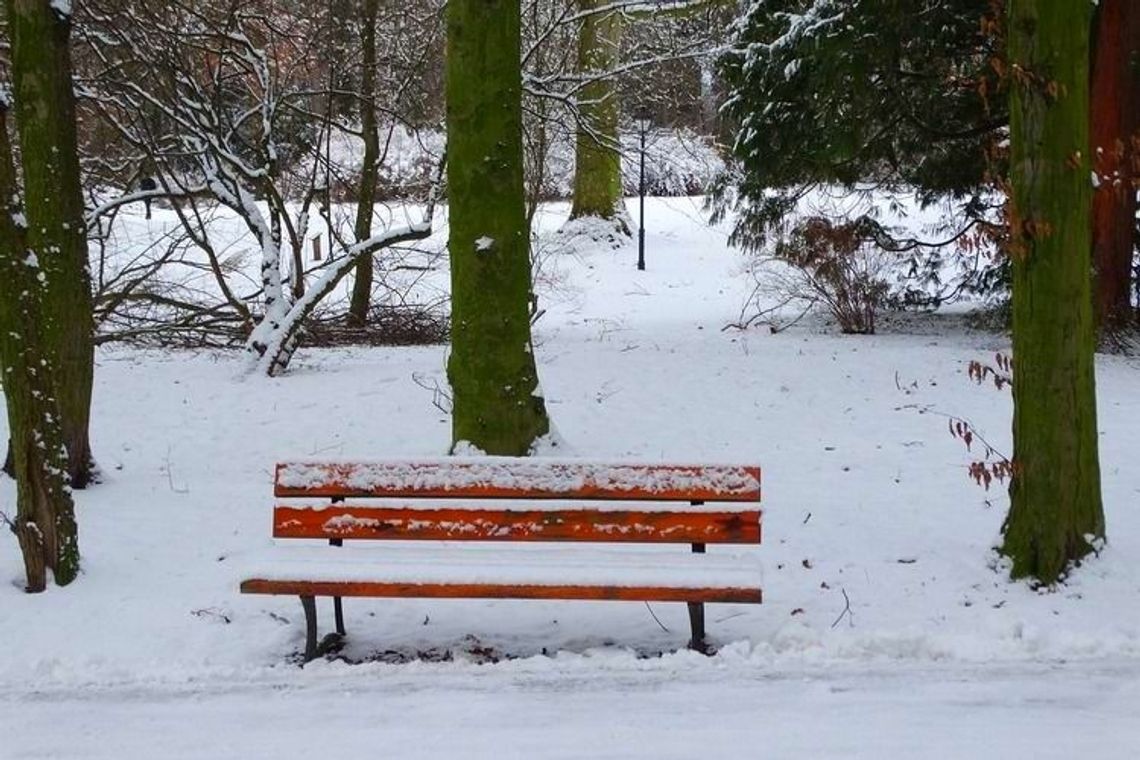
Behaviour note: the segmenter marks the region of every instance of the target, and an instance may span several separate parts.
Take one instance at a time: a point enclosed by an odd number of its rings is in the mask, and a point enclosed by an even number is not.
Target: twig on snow
[[[854,627],[853,617],[853,613],[851,609],[850,600],[845,588],[840,588],[845,601],[845,606],[843,610],[831,625],[832,630],[847,616],[850,627]]]
[[[664,632],[670,633],[670,629],[665,626],[656,615],[652,609],[648,601],[644,602],[646,607],[650,614]]]

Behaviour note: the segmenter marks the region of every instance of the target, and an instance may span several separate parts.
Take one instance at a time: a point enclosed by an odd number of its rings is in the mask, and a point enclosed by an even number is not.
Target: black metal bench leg
[[[691,629],[691,639],[688,645],[690,649],[707,654],[709,649],[706,640],[704,604],[697,602],[690,602],[688,607]],[[692,548],[692,553],[705,553],[706,545],[702,543],[693,543]]]
[[[346,633],[343,616],[342,598],[338,596],[334,598],[334,607],[335,629],[336,633],[343,637]],[[330,539],[328,543],[332,546],[339,547],[343,546],[343,539]],[[334,497],[331,502],[335,504],[344,502],[343,497]]]
[[[705,640],[705,626],[704,603],[688,603],[688,608],[692,635],[688,647],[693,650],[703,653],[707,653],[707,644]]]
[[[334,606],[335,628],[336,632],[342,637],[346,635],[346,631],[343,618],[342,599],[340,596],[334,598]]]
[[[300,596],[306,619],[306,640],[304,660],[306,663],[314,659],[317,655],[317,637],[318,631],[315,598],[312,596]]]

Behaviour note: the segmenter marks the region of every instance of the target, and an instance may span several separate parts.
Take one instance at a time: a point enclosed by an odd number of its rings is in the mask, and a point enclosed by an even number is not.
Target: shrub
[[[776,246],[776,258],[792,267],[795,273],[785,281],[786,295],[825,305],[836,320],[842,332],[850,334],[874,334],[877,311],[888,303],[891,293],[889,274],[895,257],[876,246],[871,228],[863,219],[840,223],[818,216],[811,216],[798,221],[787,237]]]

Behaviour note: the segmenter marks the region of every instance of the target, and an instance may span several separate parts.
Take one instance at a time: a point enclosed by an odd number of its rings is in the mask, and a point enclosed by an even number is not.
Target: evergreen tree
[[[531,340],[529,307],[531,288],[529,237],[524,209],[519,4],[513,0],[451,0],[447,10],[447,82],[448,178],[452,299],[452,341],[447,373],[453,393],[453,441],[467,442],[490,454],[523,455],[550,429],[539,388]]]
[[[874,187],[881,193],[917,191],[923,203],[953,197],[960,207],[955,232],[991,215],[989,171],[986,145],[996,142],[1008,120],[1004,101],[996,96],[995,41],[983,22],[992,11],[989,0],[753,0],[735,26],[736,43],[720,64],[731,93],[722,112],[738,126],[733,151],[740,171],[718,190],[718,213],[725,213],[732,201],[740,201],[733,242],[757,250],[777,231],[803,195],[818,185]]]
[[[1010,489],[1011,505],[1003,530],[1002,552],[1012,560],[1012,575],[1054,583],[1105,534],[1099,467],[1094,369],[1094,332],[1091,290],[1091,195],[1089,145],[1089,34],[1092,4],[1049,0],[1010,0],[1008,20],[1010,116],[1011,250],[1013,273],[1013,321],[1014,473]]]

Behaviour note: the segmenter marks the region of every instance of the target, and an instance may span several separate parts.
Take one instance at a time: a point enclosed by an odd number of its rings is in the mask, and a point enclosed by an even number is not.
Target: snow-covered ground
[[[947,433],[945,413],[967,417],[996,447],[1009,451],[1009,394],[970,383],[965,365],[1008,347],[1001,335],[970,330],[954,312],[888,322],[877,337],[843,337],[814,321],[780,333],[723,331],[752,289],[739,253],[725,247],[726,231],[705,227],[697,200],[668,199],[648,205],[647,272],[635,271],[636,247],[569,254],[551,237],[544,245],[536,351],[550,415],[574,456],[761,463],[765,470],[764,606],[711,605],[708,628],[720,652],[709,659],[679,649],[688,637],[684,605],[513,601],[348,600],[349,659],[366,663],[316,662],[301,670],[291,660],[303,642],[301,606],[294,599],[237,595],[241,561],[269,544],[272,466],[277,459],[437,455],[446,451],[451,427],[429,389],[444,382],[445,347],[304,350],[281,379],[242,378],[237,355],[106,349],[99,353],[92,438],[106,482],[77,496],[85,572],[73,586],[25,596],[16,541],[0,541],[0,758],[397,757],[1016,757],[1134,757],[1140,732],[1140,475],[1133,460],[1140,447],[1140,362],[1100,356],[1098,386],[1108,546],[1056,591],[1040,592],[1007,581],[991,552],[1008,502],[1001,488],[983,491],[966,476],[971,454]],[[2,481],[0,510],[12,510],[13,484]],[[566,210],[554,205],[542,223],[553,230]]]

